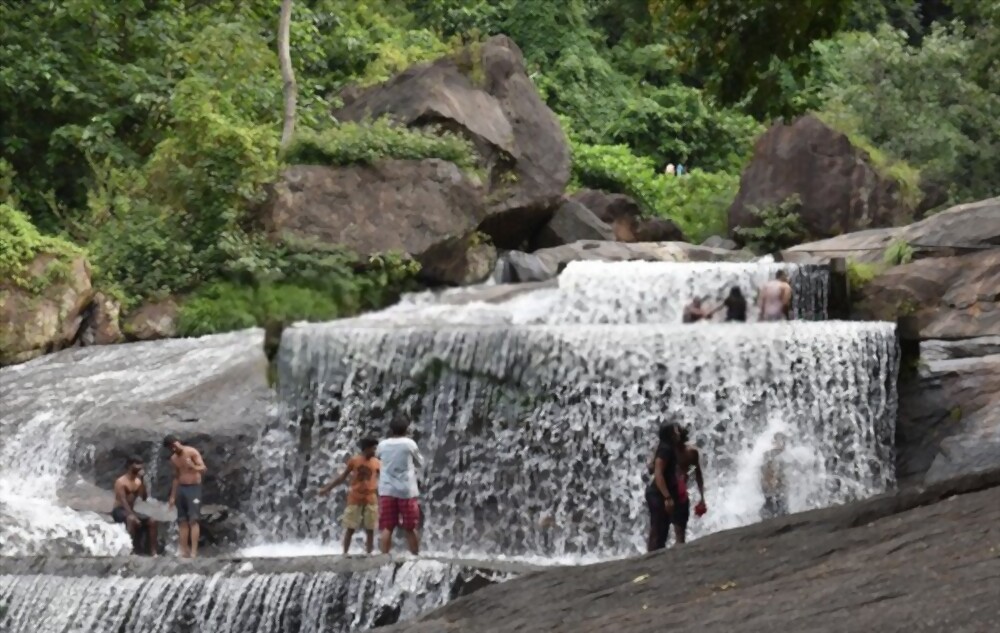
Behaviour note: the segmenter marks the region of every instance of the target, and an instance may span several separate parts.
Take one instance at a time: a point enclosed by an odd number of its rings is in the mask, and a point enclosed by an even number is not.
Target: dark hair
[[[374,438],[370,437],[364,437],[359,442],[359,446],[362,452],[368,449],[378,445],[378,440]]]
[[[403,436],[406,434],[409,427],[409,422],[402,418],[395,418],[390,422],[389,429],[390,435],[397,437]]]
[[[690,436],[688,427],[681,426],[679,433],[680,433],[679,441],[683,444],[687,442]]]
[[[730,297],[737,298],[744,298],[741,289],[737,286],[733,286],[730,291]]]
[[[782,269],[782,270],[777,271],[776,276],[777,279],[785,280],[789,277],[787,271]]]
[[[673,423],[664,423],[659,427],[658,436],[660,442],[672,447],[676,444],[676,433],[679,432],[679,424],[671,422]]]
[[[179,438],[176,436],[171,434],[166,436],[163,441],[163,446],[169,448],[175,443],[180,442]]]
[[[140,457],[134,455],[127,458],[126,463],[126,468],[130,468],[133,464],[143,464],[144,460]]]

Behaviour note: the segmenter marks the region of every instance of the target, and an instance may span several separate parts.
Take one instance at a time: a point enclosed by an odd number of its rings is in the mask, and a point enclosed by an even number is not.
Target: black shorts
[[[691,507],[690,500],[689,497],[686,501],[675,503],[674,511],[671,516],[672,522],[673,524],[682,528],[686,528],[690,517],[690,509]]]
[[[112,511],[111,516],[116,523],[126,523],[128,514],[124,507],[115,507]],[[142,525],[146,523],[150,520],[149,516],[138,513],[134,513]]]
[[[178,486],[176,498],[177,522],[179,523],[199,521],[201,517],[201,508],[202,488],[202,484],[193,484],[191,485],[182,485]]]

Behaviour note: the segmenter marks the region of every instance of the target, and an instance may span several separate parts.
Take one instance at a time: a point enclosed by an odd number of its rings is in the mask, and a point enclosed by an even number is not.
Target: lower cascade
[[[671,420],[686,424],[703,456],[710,514],[692,524],[692,536],[758,521],[764,500],[759,474],[765,454],[779,431],[788,437],[796,474],[789,492],[790,510],[797,511],[849,501],[884,491],[894,483],[892,445],[895,417],[897,352],[893,325],[880,323],[796,322],[748,326],[726,324],[614,326],[391,326],[346,322],[295,327],[284,332],[279,381],[288,412],[260,441],[261,480],[255,488],[254,513],[266,535],[269,526],[282,525],[271,537],[334,540],[339,529],[330,521],[341,500],[318,500],[313,491],[341,467],[361,436],[378,435],[397,414],[414,421],[414,436],[428,462],[422,484],[425,547],[433,551],[475,556],[613,557],[636,554],[645,544],[646,512],[642,492],[658,425]]]

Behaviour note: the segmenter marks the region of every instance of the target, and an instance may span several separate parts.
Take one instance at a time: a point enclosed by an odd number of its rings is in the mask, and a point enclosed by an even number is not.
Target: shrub
[[[856,293],[860,292],[870,282],[878,275],[879,269],[877,265],[849,260],[847,263],[847,275],[849,284],[852,291]]]
[[[72,257],[83,252],[65,239],[41,234],[27,216],[8,202],[0,202],[0,279],[11,281],[16,286],[39,290],[27,274],[27,267],[39,253],[48,253],[56,256],[58,260],[65,262]]]
[[[761,208],[752,208],[750,212],[760,220],[760,226],[750,227],[740,227],[735,230],[744,240],[748,247],[758,253],[773,253],[796,244],[807,235],[802,225],[798,211],[801,205],[801,199],[796,193],[776,205],[771,205]]]
[[[383,118],[370,123],[360,123],[346,122],[320,132],[305,130],[298,133],[284,155],[286,161],[293,164],[313,164],[339,166],[358,164],[372,164],[385,159],[402,159],[417,160],[436,158],[450,161],[464,168],[472,168],[475,163],[475,155],[471,144],[463,138],[451,133],[433,129],[421,130],[410,129],[393,123]]]
[[[897,239],[892,241],[888,246],[883,257],[884,262],[888,265],[901,265],[909,263],[913,259],[914,251],[907,241]]]

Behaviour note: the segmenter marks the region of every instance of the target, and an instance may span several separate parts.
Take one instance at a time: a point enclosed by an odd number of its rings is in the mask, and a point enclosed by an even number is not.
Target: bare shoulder
[[[201,455],[199,451],[195,448],[190,446],[186,446],[184,451],[185,455],[193,459],[196,458],[200,459]]]

